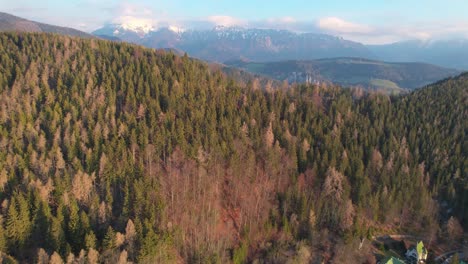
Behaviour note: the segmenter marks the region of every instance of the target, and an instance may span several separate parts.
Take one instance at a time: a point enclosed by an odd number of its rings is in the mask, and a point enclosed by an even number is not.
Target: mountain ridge
[[[378,59],[395,62],[396,61],[412,61],[425,62],[446,67],[468,70],[468,39],[461,38],[457,39],[433,40],[426,41],[420,40],[411,40],[381,45],[367,45],[368,49],[376,55]]]
[[[130,42],[153,48],[176,48],[188,52],[191,56],[205,60],[213,61],[222,63],[226,61],[244,59],[261,62],[291,60],[307,60],[338,57],[359,57],[394,62],[417,62],[434,64],[449,68],[468,69],[468,40],[464,39],[440,40],[409,40],[386,44],[375,45],[365,44],[330,35],[319,33],[299,33],[283,29],[259,29],[253,28],[217,26],[211,29],[193,29],[183,30],[166,27],[156,28],[143,34],[130,30],[119,31],[119,35],[113,33],[118,29],[122,29],[122,25],[112,24],[96,30],[92,34],[114,36]]]
[[[370,58],[374,57],[363,44],[343,39],[343,38],[324,34],[306,33],[297,33],[287,30],[265,29],[254,29],[235,27],[225,27],[219,26],[209,30],[187,30],[177,32],[168,28],[161,28],[155,31],[151,31],[144,35],[140,35],[136,32],[130,30],[118,31],[119,26],[109,25],[96,31],[92,34],[103,35],[112,35],[127,41],[153,48],[174,48],[183,50],[191,56],[205,60],[219,62],[244,58],[257,61],[284,60],[289,59],[312,59],[341,56],[366,57]]]
[[[142,45],[152,48],[168,48],[187,52],[190,56],[204,60],[222,63],[227,61],[238,60],[247,60],[261,62],[292,60],[312,60],[339,57],[358,57],[393,62],[416,62],[429,63],[449,68],[462,69],[468,70],[468,40],[463,38],[443,40],[408,40],[389,44],[375,45],[368,45],[335,36],[315,33],[299,33],[282,29],[257,29],[238,27],[217,26],[211,29],[183,29],[173,25],[157,28],[149,24],[108,24],[92,32],[88,33],[71,28],[51,25],[30,20],[6,13],[0,11],[0,31],[37,32],[44,32],[76,36],[89,38],[94,37],[117,41],[124,41]]]
[[[0,32],[7,32],[11,31],[24,32],[38,32],[53,33],[65,35],[82,37],[87,38],[95,38],[95,36],[91,34],[71,28],[52,25],[29,20],[3,12],[0,12]]]

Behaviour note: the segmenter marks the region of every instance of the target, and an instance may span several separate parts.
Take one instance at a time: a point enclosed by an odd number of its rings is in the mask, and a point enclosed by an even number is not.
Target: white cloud
[[[317,24],[319,28],[325,30],[338,33],[369,33],[373,31],[373,30],[370,26],[349,22],[337,17],[327,17],[318,20]]]
[[[277,18],[267,19],[267,22],[273,23],[277,23],[290,24],[295,23],[298,21],[295,18],[291,17],[280,17],[282,18]]]
[[[119,24],[125,29],[133,30],[143,35],[151,31],[156,30],[159,28],[166,27],[177,32],[182,32],[184,29],[184,22],[171,17],[165,12],[162,10],[156,10],[146,5],[124,2],[110,10],[113,16],[112,23]]]
[[[214,24],[214,25],[223,26],[228,26],[226,27],[235,26],[242,26],[246,25],[246,22],[240,19],[235,18],[230,16],[220,15],[216,15],[212,16],[209,16],[206,20]]]
[[[383,44],[407,40],[414,40],[414,39],[426,41],[432,39],[457,38],[462,38],[468,36],[468,22],[448,23],[433,21],[417,22],[401,24],[383,25],[370,26],[349,21],[336,17],[327,17],[317,20],[316,25],[319,32],[340,36],[347,39],[368,44]]]
[[[153,26],[157,24],[154,13],[151,8],[139,5],[126,3],[122,3],[112,11],[114,16],[112,22],[115,23],[121,24],[132,23],[142,25]]]
[[[242,19],[224,14],[216,14],[206,17],[177,17],[177,14],[170,14],[160,8],[162,0],[153,0],[149,3],[124,0],[115,1],[111,0],[82,0],[77,6],[73,13],[59,13],[51,15],[48,8],[34,5],[31,9],[23,6],[29,6],[12,1],[8,2],[11,7],[6,7],[4,11],[32,20],[62,26],[67,26],[87,31],[93,31],[108,23],[118,23],[128,27],[140,29],[142,32],[163,27],[168,27],[175,31],[179,32],[185,29],[212,29],[215,25],[230,26],[240,26],[246,28],[282,29],[300,32],[322,33],[339,36],[343,38],[368,44],[381,44],[413,39],[427,40],[432,39],[445,39],[468,38],[468,19],[454,20],[449,19],[441,20],[427,20],[415,21],[400,19],[397,14],[390,14],[378,23],[361,24],[343,17],[332,15],[314,20],[301,20],[290,16],[269,18],[253,20]]]
[[[295,24],[300,23],[295,18],[291,17],[281,17],[279,18],[271,18],[263,20],[254,21],[250,21],[249,25],[256,27],[267,27],[279,29],[287,29],[292,26],[293,27],[295,27]]]

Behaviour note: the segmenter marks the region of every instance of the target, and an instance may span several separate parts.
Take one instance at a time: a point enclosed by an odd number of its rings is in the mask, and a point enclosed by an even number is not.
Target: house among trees
[[[460,258],[459,254],[457,253],[453,255],[448,258],[444,263],[448,263],[463,264],[467,264],[467,262],[461,259]]]
[[[422,241],[419,241],[416,246],[417,247],[413,247],[408,250],[405,255],[409,263],[415,263],[419,264],[422,263],[426,263],[428,253]]]

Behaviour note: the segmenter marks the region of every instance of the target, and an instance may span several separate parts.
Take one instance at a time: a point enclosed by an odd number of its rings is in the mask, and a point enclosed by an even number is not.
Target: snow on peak
[[[220,31],[225,30],[228,28],[226,26],[220,25],[216,25],[214,28],[215,31]]]
[[[186,30],[185,29],[177,26],[171,25],[172,26],[168,26],[168,28],[169,30],[174,32],[177,33],[182,33]]]
[[[221,25],[217,25],[212,29],[215,31],[235,31],[237,32],[244,31],[246,30],[242,27],[238,26],[229,26]]]
[[[119,27],[124,30],[131,31],[132,31],[138,34],[142,37],[150,32],[155,30],[154,24],[155,24],[153,20],[149,19],[130,17],[132,16],[126,16],[119,18]]]
[[[159,23],[155,20],[146,18],[138,18],[130,16],[124,16],[115,20],[113,34],[116,35],[122,34],[126,31],[130,31],[136,33],[139,37],[143,38],[150,33],[162,29],[167,29],[175,33],[180,34],[186,31],[186,29],[177,25],[169,25],[165,23]]]

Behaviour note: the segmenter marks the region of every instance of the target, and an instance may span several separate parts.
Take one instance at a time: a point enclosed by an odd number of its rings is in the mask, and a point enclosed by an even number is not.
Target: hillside
[[[426,237],[434,243],[461,241],[461,234],[468,226],[466,152],[468,75],[446,80],[400,97],[364,93],[361,89],[344,89],[331,85],[298,85],[290,89],[269,89],[253,83],[241,84],[225,77],[221,70],[187,57],[127,44],[93,39],[80,39],[48,34],[0,33],[0,209],[0,250],[4,259],[12,258],[25,263],[71,261],[97,263],[121,262],[154,263],[284,263],[291,261],[302,263],[375,263],[376,258],[367,241],[361,250],[356,250],[361,238],[384,232],[405,232]]]
[[[227,65],[241,68],[254,73],[261,74],[280,80],[287,80],[291,83],[296,82],[300,83],[311,82],[331,82],[345,86],[361,86],[367,89],[382,90],[392,93],[397,93],[407,90],[412,90],[445,78],[459,74],[457,70],[444,68],[433,65],[421,63],[392,63],[356,58],[334,58],[309,61],[289,61],[262,63],[238,61],[226,62]]]
[[[59,34],[64,35],[75,36],[89,38],[95,37],[92,35],[75,29],[64,27],[55,26],[28,20],[15,16],[6,13],[0,12],[0,32],[42,32]]]

